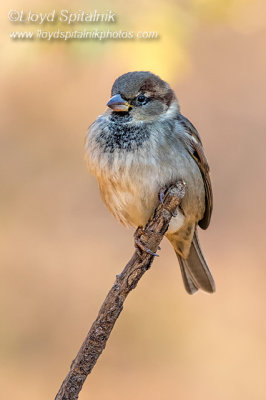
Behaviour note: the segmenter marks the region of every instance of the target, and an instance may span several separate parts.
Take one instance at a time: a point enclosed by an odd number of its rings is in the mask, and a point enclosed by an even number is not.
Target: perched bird
[[[200,247],[197,234],[197,225],[204,229],[208,227],[212,213],[213,201],[208,162],[205,156],[200,136],[194,126],[181,114],[178,102],[174,92],[166,82],[150,72],[138,71],[124,74],[114,81],[111,93],[111,98],[107,104],[108,108],[89,128],[86,141],[86,156],[89,168],[97,179],[103,201],[114,216],[124,225],[139,227],[144,226],[158,204],[158,193],[161,189],[182,179],[186,184],[186,192],[176,215],[171,220],[166,236],[173,246],[179,261],[185,287],[188,293],[192,294],[200,289],[210,293],[215,291],[215,284]]]

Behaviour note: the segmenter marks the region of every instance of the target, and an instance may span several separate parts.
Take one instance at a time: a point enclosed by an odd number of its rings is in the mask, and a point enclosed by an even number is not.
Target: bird
[[[85,156],[89,170],[96,177],[103,202],[118,221],[126,226],[144,227],[158,204],[158,194],[161,189],[182,180],[186,184],[185,193],[176,214],[171,220],[165,235],[173,247],[178,259],[185,288],[189,294],[193,294],[200,289],[208,293],[215,293],[215,283],[200,246],[197,231],[199,227],[205,230],[209,225],[213,207],[213,196],[208,163],[199,134],[191,122],[181,114],[177,97],[168,83],[149,71],[134,71],[123,74],[115,80],[111,90],[111,97],[107,104],[107,108],[89,127],[85,142]]]

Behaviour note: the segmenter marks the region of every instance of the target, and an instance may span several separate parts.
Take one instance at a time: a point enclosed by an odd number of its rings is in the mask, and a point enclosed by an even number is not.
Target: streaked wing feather
[[[177,119],[183,126],[188,134],[191,135],[191,141],[190,143],[194,152],[190,152],[191,155],[196,162],[201,172],[203,178],[205,189],[205,212],[203,218],[199,221],[198,225],[203,229],[207,229],[209,225],[211,217],[213,206],[213,198],[211,182],[209,172],[209,167],[208,162],[204,153],[202,143],[199,134],[193,124],[186,118],[182,115],[178,113]]]
[[[191,135],[201,144],[202,144],[202,142],[199,134],[193,124],[185,117],[181,114],[178,114],[177,118],[178,120],[184,127],[188,132]]]

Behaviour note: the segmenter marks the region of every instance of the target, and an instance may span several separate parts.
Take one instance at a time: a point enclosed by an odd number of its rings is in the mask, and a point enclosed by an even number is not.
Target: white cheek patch
[[[177,210],[178,213],[177,216],[172,218],[170,222],[169,227],[167,231],[167,234],[175,233],[176,232],[183,226],[185,218],[183,214],[180,210]]]

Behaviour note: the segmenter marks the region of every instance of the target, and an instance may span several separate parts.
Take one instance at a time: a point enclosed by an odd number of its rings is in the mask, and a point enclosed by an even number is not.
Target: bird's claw
[[[164,203],[163,199],[164,195],[164,192],[166,191],[162,190],[161,189],[159,196],[160,203],[163,205]]]
[[[159,194],[159,199],[161,204],[164,205],[164,195],[167,188],[168,187],[164,187],[163,190],[162,188]],[[175,211],[171,214],[173,216],[171,217],[176,217],[178,215],[178,211],[177,210]],[[183,186],[186,186],[186,183],[183,179],[181,182]],[[181,209],[181,206],[180,207]]]
[[[144,246],[140,239],[136,239],[135,241],[135,245],[136,251],[139,256],[141,256],[142,252],[145,252],[153,256],[155,256],[159,257],[159,255],[158,254],[151,251],[151,250]]]
[[[138,227],[135,233],[135,246],[138,256],[141,256],[142,252],[145,252],[153,256],[159,257],[160,256],[156,253],[152,251],[143,244],[140,238],[143,233],[144,235],[144,231],[142,227]]]

